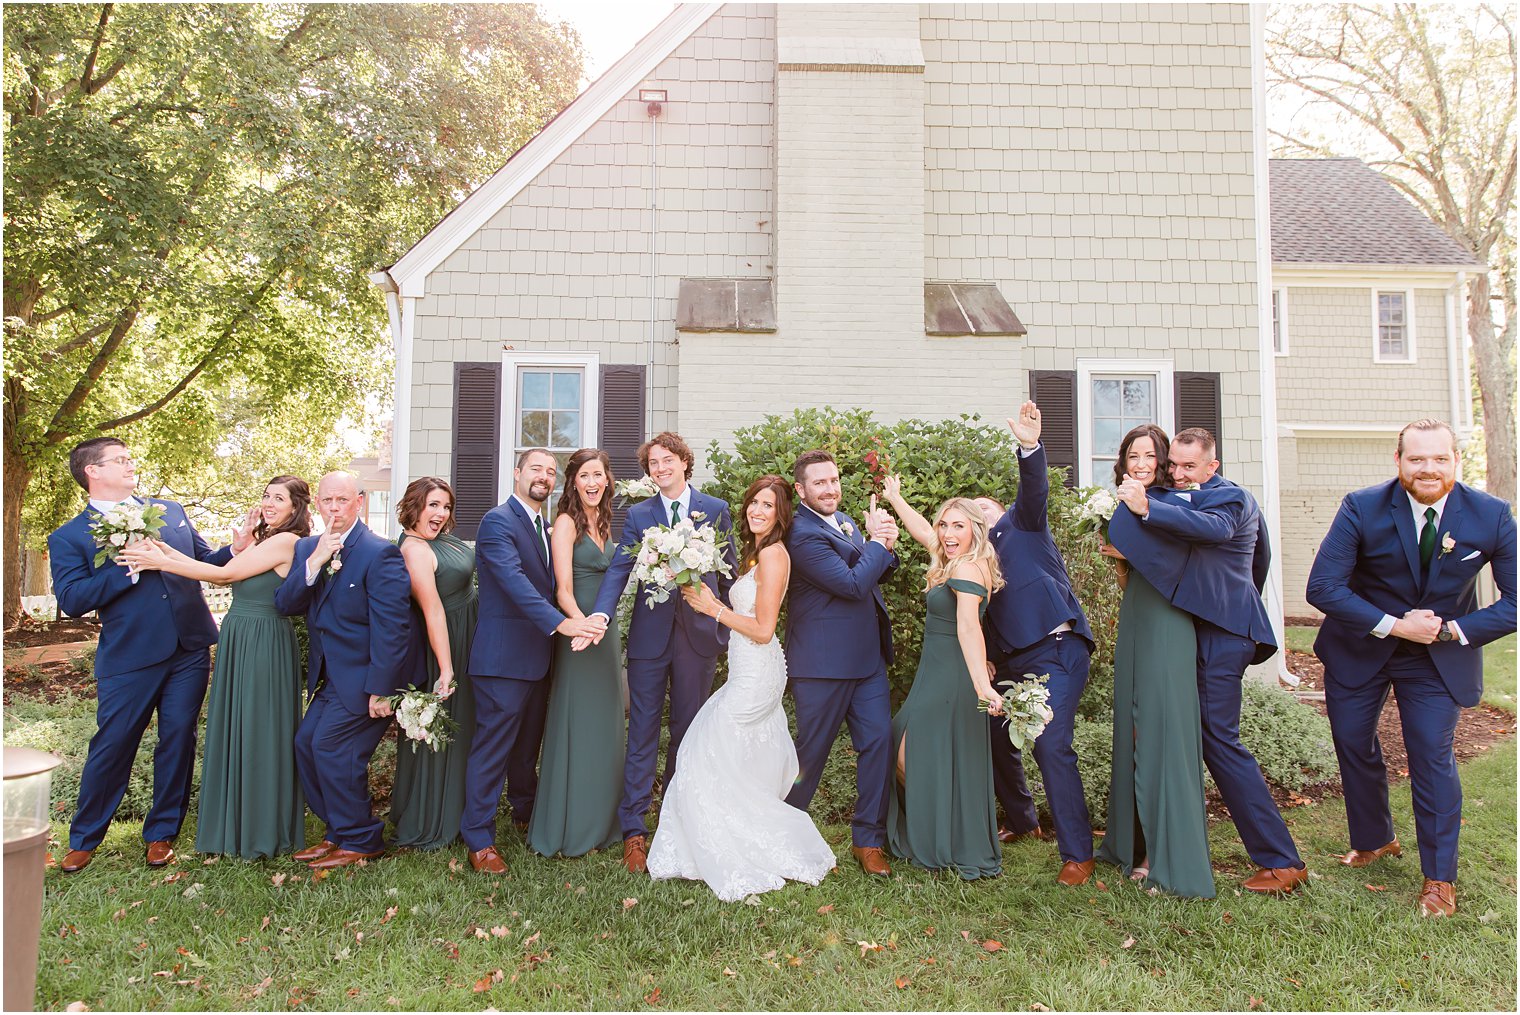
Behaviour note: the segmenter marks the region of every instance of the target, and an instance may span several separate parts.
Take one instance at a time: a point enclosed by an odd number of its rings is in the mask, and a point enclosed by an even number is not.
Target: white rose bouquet
[[[390,698],[396,719],[404,737],[415,753],[419,745],[424,745],[436,752],[449,742],[457,724],[444,706],[443,701],[436,693],[410,688],[405,693]]]
[[[635,558],[632,577],[646,588],[646,605],[650,608],[669,599],[672,591],[680,586],[698,586],[705,574],[714,573],[731,576],[731,569],[723,553],[728,541],[727,535],[710,526],[698,527],[693,520],[694,516],[681,519],[672,526],[657,526],[646,529],[637,548],[623,548]]]
[[[1077,507],[1077,528],[1082,533],[1098,532],[1104,541],[1108,542],[1108,525],[1118,505],[1118,501],[1114,491],[1104,487],[1088,487],[1080,491]]]
[[[129,500],[96,517],[90,524],[90,533],[97,548],[93,563],[98,567],[108,560],[115,560],[121,549],[143,540],[157,537],[163,528],[164,509],[162,505],[151,503],[139,504]]]
[[[1014,748],[1022,751],[1036,740],[1055,715],[1048,704],[1050,693],[1047,684],[1050,675],[1024,674],[1024,680],[1000,682],[1009,688],[1003,692],[1003,706],[1010,741]],[[979,709],[986,711],[985,702],[979,702]]]
[[[615,494],[629,504],[647,499],[656,495],[659,491],[653,480],[646,476],[637,479],[625,480],[619,480],[615,483],[614,490]]]

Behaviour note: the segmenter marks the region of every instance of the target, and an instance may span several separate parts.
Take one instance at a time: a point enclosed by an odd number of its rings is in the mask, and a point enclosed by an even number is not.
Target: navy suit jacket
[[[297,541],[291,569],[275,594],[275,606],[284,615],[306,614],[309,642],[308,692],[314,692],[324,671],[344,708],[354,715],[368,716],[370,695],[392,696],[405,690],[411,676],[406,667],[410,628],[410,578],[398,546],[372,532],[363,522],[358,522],[337,555],[342,567],[330,574],[325,566],[310,587],[305,583],[306,564],[320,536],[307,536]]]
[[[1006,585],[992,595],[984,623],[992,647],[1006,654],[1031,647],[1063,623],[1071,623],[1073,632],[1093,647],[1093,639],[1089,624],[1074,594],[1062,556],[1049,530],[1047,512],[1049,488],[1045,449],[1042,443],[1031,454],[1019,456],[1020,483],[1015,501],[989,532]]]
[[[690,610],[680,595],[672,594],[668,600],[650,607],[646,605],[644,590],[640,585],[635,602],[628,636],[627,653],[629,659],[655,659],[663,655],[668,645],[678,612],[682,613],[692,644],[704,658],[716,657],[728,644],[729,631],[715,620]],[[619,543],[600,588],[593,612],[599,612],[615,620],[617,603],[628,581],[639,544],[647,528],[670,524],[662,500],[658,495],[635,504],[628,511]],[[691,516],[702,514],[698,526],[716,525],[719,531],[730,534],[724,553],[732,575],[737,569],[733,537],[733,526],[727,504],[692,487],[689,508]],[[721,599],[725,599],[734,578],[711,573],[703,576],[703,582]]]
[[[850,518],[841,511],[834,516],[842,525],[850,524],[850,536],[836,530],[806,506],[799,506],[786,540],[792,566],[788,603],[785,648],[789,675],[807,678],[858,679],[875,675],[884,659],[889,666],[894,658],[891,628],[879,582],[898,565],[898,557],[879,542],[868,542]]]
[[[49,558],[54,592],[60,613],[77,617],[96,611],[103,625],[93,668],[98,679],[145,668],[164,661],[180,649],[204,649],[217,642],[218,632],[202,593],[201,582],[158,571],[143,571],[134,586],[125,567],[108,559],[97,568],[93,562],[97,549],[88,526],[100,513],[90,506],[48,536]],[[163,527],[157,538],[199,561],[219,566],[231,558],[230,546],[214,552],[189,522],[181,504],[152,497],[144,500],[164,508]]]
[[[1440,521],[1440,533],[1456,542],[1453,550],[1443,553],[1439,544],[1422,583],[1417,534],[1407,495],[1396,479],[1347,494],[1317,554],[1307,583],[1307,601],[1327,615],[1315,643],[1315,652],[1338,681],[1352,688],[1366,683],[1382,669],[1401,639],[1370,634],[1385,614],[1400,618],[1411,609],[1429,609],[1444,621],[1455,620],[1470,643],[1438,642],[1428,645],[1430,658],[1454,699],[1466,708],[1478,703],[1482,689],[1482,645],[1516,631],[1516,523],[1506,502],[1458,482],[1450,493]],[[1476,609],[1476,578],[1484,565],[1491,562],[1500,600],[1481,610]]]
[[[479,526],[476,541],[476,560],[479,592],[477,625],[469,662],[469,674],[541,681],[549,675],[554,631],[566,618],[555,604],[555,584],[552,566],[543,553],[544,540],[539,537],[529,512],[513,497],[486,513]]]
[[[1270,555],[1257,551],[1263,527],[1259,507],[1248,491],[1215,475],[1197,491],[1181,492],[1161,487],[1149,490],[1149,516],[1143,522],[1122,505],[1110,521],[1110,540],[1173,606],[1231,633],[1254,641],[1257,646],[1252,662],[1261,663],[1277,652],[1277,640],[1261,598],[1258,576],[1264,579]]]

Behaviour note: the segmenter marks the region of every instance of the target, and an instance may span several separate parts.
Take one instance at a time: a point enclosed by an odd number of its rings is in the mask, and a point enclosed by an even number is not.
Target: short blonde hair
[[[1001,589],[1005,584],[996,552],[989,539],[987,525],[981,509],[970,498],[956,497],[945,501],[936,513],[933,525],[936,537],[930,549],[931,563],[926,575],[926,591],[950,580],[950,570],[964,561],[983,561],[987,563],[991,582],[990,593]],[[973,544],[965,551],[951,560],[946,558],[937,535],[939,523],[950,510],[960,511],[970,523]]]

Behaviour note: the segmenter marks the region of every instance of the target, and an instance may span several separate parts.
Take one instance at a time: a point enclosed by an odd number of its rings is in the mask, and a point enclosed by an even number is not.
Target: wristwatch
[[[1450,626],[1450,622],[1443,623],[1435,639],[1440,642],[1449,642],[1455,640],[1455,636],[1452,631]]]

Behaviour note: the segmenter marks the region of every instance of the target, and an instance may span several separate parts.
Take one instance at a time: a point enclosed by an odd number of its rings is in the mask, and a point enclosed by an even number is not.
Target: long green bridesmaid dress
[[[977,582],[954,578],[926,592],[927,615],[921,656],[910,693],[892,722],[893,770],[895,774],[897,751],[906,735],[906,786],[892,779],[887,824],[889,851],[928,869],[954,868],[966,880],[1001,875],[1001,853],[997,837],[991,754],[985,715],[978,708],[978,700],[957,635],[957,590],[982,596],[979,611],[985,614],[989,592]]]
[[[622,839],[616,810],[623,790],[626,732],[619,676],[620,642],[614,630],[599,643],[578,652],[571,651],[570,639],[556,635],[550,696],[547,708],[538,789],[527,837],[528,846],[542,856],[580,856],[594,849],[610,847]],[[602,580],[619,544],[612,539],[602,548],[584,534],[574,544],[572,563],[574,599],[583,612],[592,611]]]
[[[1150,866],[1147,883],[1177,896],[1214,898],[1215,889],[1210,862],[1205,805],[1200,710],[1197,690],[1196,637],[1191,616],[1173,607],[1137,570],[1131,569],[1120,613],[1115,658],[1112,774],[1106,833],[1097,858],[1122,868],[1128,875],[1148,854]]]
[[[305,846],[304,823],[305,802],[297,774],[293,742],[301,718],[303,678],[299,646],[290,619],[280,615],[274,605],[274,593],[284,579],[272,570],[232,583],[233,601],[222,623],[209,692],[195,849],[201,853],[235,855],[249,860],[289,853]]]
[[[435,583],[444,609],[454,673],[454,691],[443,706],[457,724],[449,742],[438,752],[421,745],[414,751],[404,736],[398,741],[396,771],[391,806],[396,845],[425,850],[441,849],[457,840],[464,803],[465,771],[475,724],[475,702],[467,668],[477,617],[477,591],[474,579],[475,552],[466,542],[446,532],[427,542],[436,557]],[[414,601],[411,618],[416,687],[432,690],[439,674],[438,663],[429,645],[426,624]],[[403,534],[397,545],[414,536]]]

